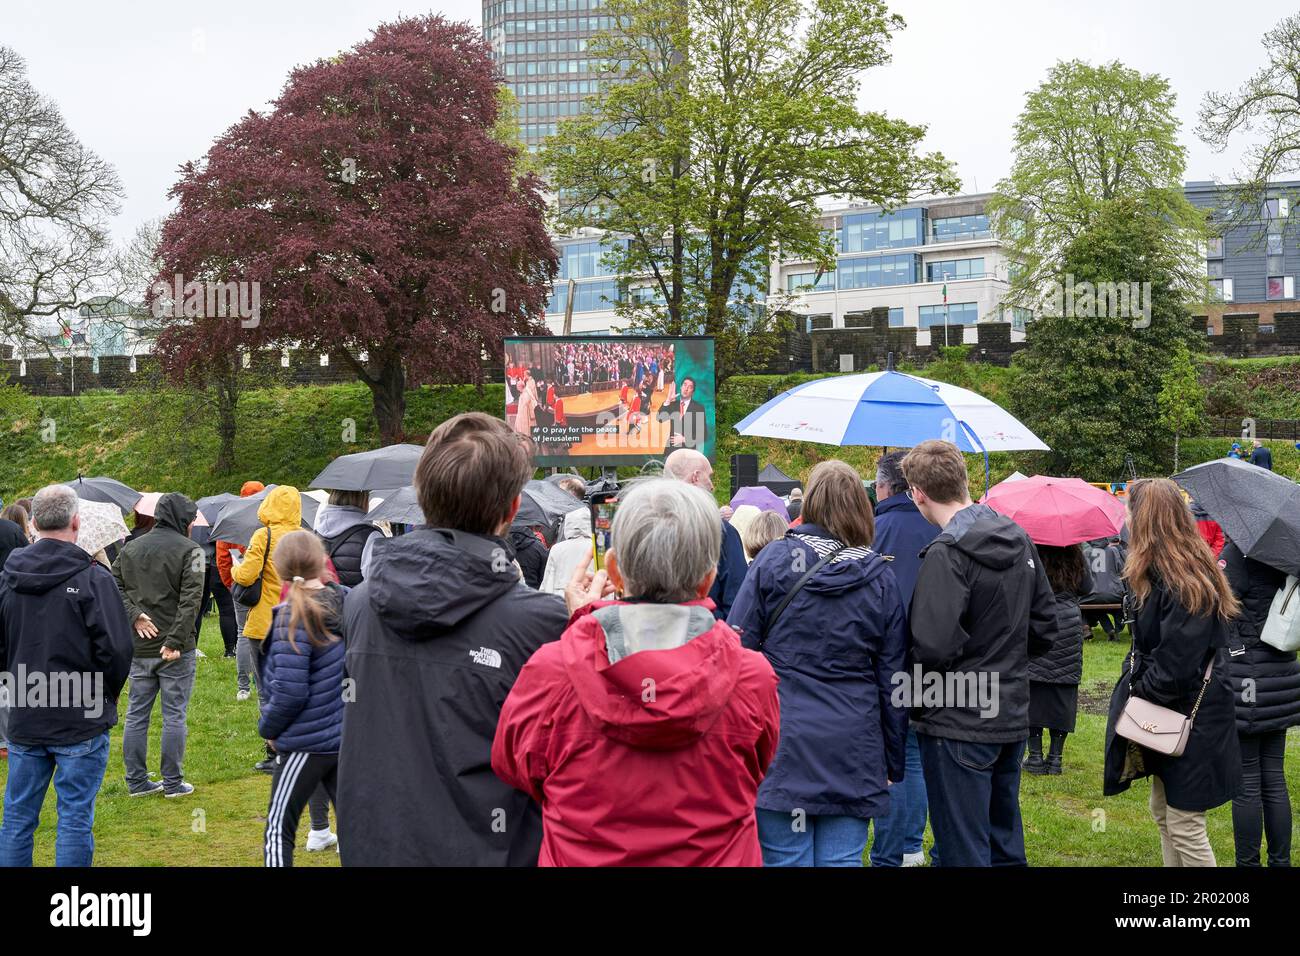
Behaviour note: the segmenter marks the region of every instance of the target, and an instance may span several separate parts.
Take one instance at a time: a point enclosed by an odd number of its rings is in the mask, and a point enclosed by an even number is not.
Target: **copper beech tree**
[[[481,381],[483,353],[497,354],[502,336],[537,332],[558,262],[544,225],[545,205],[538,177],[521,171],[517,149],[498,134],[501,103],[488,45],[471,26],[428,15],[382,25],[352,50],[294,70],[269,112],[251,112],[218,138],[201,162],[185,164],[171,194],[179,205],[163,225],[158,251],[160,274],[149,295],[156,314],[167,316],[157,347],[165,368],[177,379],[245,349],[297,347],[326,353],[351,367],[372,392],[375,415],[384,444],[401,441],[408,384]],[[202,294],[175,298],[188,287]]]

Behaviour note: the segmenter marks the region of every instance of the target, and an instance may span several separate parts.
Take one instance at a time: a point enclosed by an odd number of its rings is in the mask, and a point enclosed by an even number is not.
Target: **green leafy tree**
[[[1286,196],[1293,209],[1300,196],[1296,190],[1271,186],[1269,182],[1294,176],[1300,169],[1300,13],[1282,20],[1262,38],[1267,63],[1234,91],[1206,93],[1200,106],[1198,136],[1218,152],[1223,152],[1235,136],[1250,136],[1252,140],[1244,154],[1245,168],[1236,174],[1237,184],[1216,216],[1223,230],[1247,223],[1258,223],[1265,200],[1273,196]],[[1291,218],[1280,219],[1269,228],[1286,228]]]
[[[861,72],[888,61],[888,40],[904,23],[878,0],[610,0],[606,10],[619,27],[593,40],[591,49],[614,69],[583,114],[562,123],[541,156],[560,198],[556,225],[563,230],[592,227],[613,238],[604,261],[617,274],[631,278],[615,309],[630,329],[671,334],[705,333],[716,336],[720,378],[762,364],[778,340],[785,293],[767,296],[772,256],[806,258],[824,269],[834,268],[834,238],[819,220],[818,199],[849,196],[887,207],[925,193],[954,192],[960,185],[943,155],[917,152],[925,128],[856,108]]]
[[[1028,326],[1028,346],[1015,360],[1020,372],[1012,381],[1009,391],[1013,411],[1052,448],[1045,465],[1051,473],[1072,474],[1096,480],[1110,480],[1122,474],[1127,453],[1142,473],[1163,472],[1164,456],[1170,434],[1160,415],[1159,394],[1177,355],[1196,348],[1198,341],[1178,278],[1178,262],[1164,242],[1166,223],[1131,199],[1117,199],[1099,208],[1092,226],[1067,245],[1060,270],[1073,276],[1081,293],[1087,283],[1100,290],[1103,283],[1149,283],[1149,307],[1143,315],[1112,314],[1112,309],[1078,308],[1041,316]]]
[[[1161,425],[1174,436],[1173,470],[1179,471],[1180,451],[1180,440],[1182,435],[1190,433],[1200,423],[1205,404],[1206,395],[1199,378],[1189,350],[1184,347],[1178,349],[1165,373],[1157,399]]]
[[[1131,199],[1144,214],[1164,224],[1156,238],[1174,257],[1169,265],[1184,286],[1204,293],[1203,262],[1197,249],[1205,231],[1203,214],[1188,202],[1182,189],[1186,155],[1178,140],[1180,124],[1175,114],[1176,98],[1165,78],[1133,70],[1116,61],[1098,66],[1076,60],[1058,63],[1039,87],[1030,93],[1015,126],[1011,174],[999,183],[988,207],[993,227],[1015,265],[1011,272],[1007,302],[1033,309],[1041,304],[1044,284],[1061,272],[1059,267],[1072,238],[1093,228],[1104,208],[1119,199]]]

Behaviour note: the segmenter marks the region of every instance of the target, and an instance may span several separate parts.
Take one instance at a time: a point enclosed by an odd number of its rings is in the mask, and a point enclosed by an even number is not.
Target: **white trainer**
[[[924,852],[919,852],[915,853],[906,853],[903,855],[901,867],[918,867],[927,866]]]
[[[309,833],[306,846],[308,852],[322,851],[337,845],[338,841],[336,834],[329,829],[317,830],[312,829]]]

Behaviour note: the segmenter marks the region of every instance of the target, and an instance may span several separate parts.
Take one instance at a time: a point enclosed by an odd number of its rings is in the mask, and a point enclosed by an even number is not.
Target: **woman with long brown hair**
[[[298,820],[317,787],[322,785],[330,801],[334,803],[343,712],[344,644],[342,638],[342,604],[346,589],[326,580],[326,553],[319,538],[308,531],[293,531],[278,539],[271,559],[283,579],[290,582],[285,601],[274,609],[271,627],[259,663],[259,685],[265,695],[258,733],[274,747],[275,755],[264,851],[266,866],[291,866]]]
[[[1159,828],[1164,866],[1215,866],[1215,858],[1206,832],[1206,811],[1232,800],[1240,785],[1242,773],[1228,655],[1228,622],[1239,613],[1239,604],[1205,540],[1199,535],[1191,512],[1178,486],[1168,479],[1141,479],[1129,485],[1127,505],[1130,548],[1124,572],[1126,617],[1133,635],[1133,648],[1112,697],[1107,729],[1104,791],[1108,796],[1125,791],[1135,778],[1152,776],[1151,812]],[[1116,734],[1115,726],[1131,696],[1195,718],[1182,755],[1162,755]]]

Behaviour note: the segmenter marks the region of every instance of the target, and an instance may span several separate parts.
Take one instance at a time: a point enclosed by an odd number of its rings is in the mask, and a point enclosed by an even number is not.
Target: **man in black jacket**
[[[658,421],[669,421],[670,429],[667,444],[667,449],[698,449],[703,447],[708,437],[707,413],[704,405],[693,398],[696,384],[693,378],[689,376],[683,378],[679,388],[679,396],[671,402],[666,402],[660,409],[657,416]],[[649,412],[648,404],[643,404],[643,411]]]
[[[917,732],[940,866],[1026,865],[1018,796],[1021,760],[1028,732],[1028,657],[1048,650],[1054,621],[1054,598],[1036,549],[1021,527],[986,506],[971,504],[965,460],[954,444],[931,439],[915,447],[903,461],[903,470],[920,513],[943,530],[925,550],[915,587],[909,620],[913,647],[913,670],[902,683],[911,690],[912,725]]]
[[[70,487],[54,484],[36,493],[32,518],[42,537],[35,543],[11,553],[0,576],[0,649],[10,693],[10,752],[0,839],[0,866],[30,866],[40,813],[52,776],[58,803],[56,866],[88,866],[92,865],[94,805],[107,767],[110,729],[117,722],[116,701],[128,674],[132,655],[132,639],[124,606],[110,573],[74,543],[79,529],[78,498]]]
[[[533,472],[529,447],[503,421],[482,413],[467,413],[448,420],[431,434],[412,481],[429,524],[397,538],[377,538],[367,578],[347,595],[344,612],[347,675],[338,785],[339,846],[343,865],[536,865],[541,841],[541,812],[529,797],[500,781],[491,770],[491,748],[501,708],[522,666],[540,645],[559,638],[569,619],[561,598],[525,587],[504,537],[519,507],[522,488]]]

